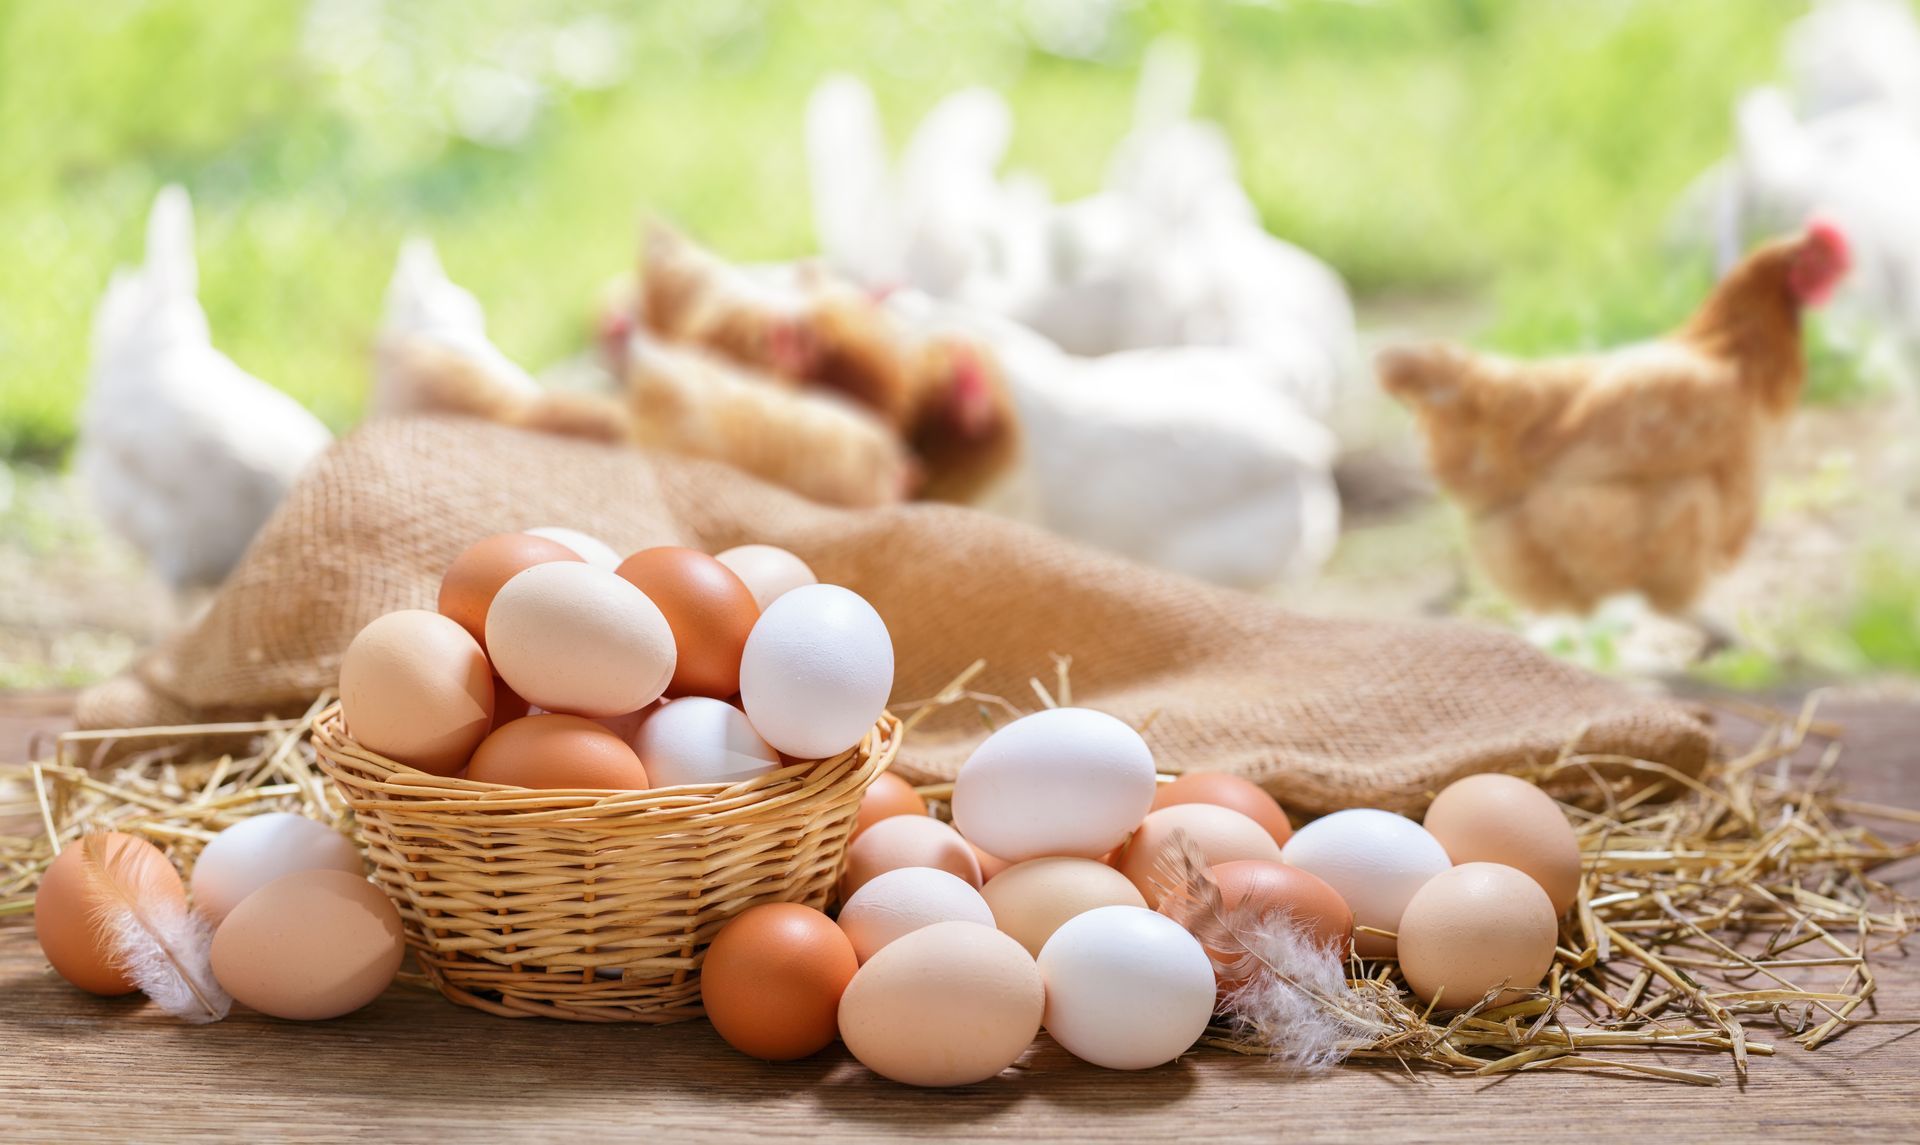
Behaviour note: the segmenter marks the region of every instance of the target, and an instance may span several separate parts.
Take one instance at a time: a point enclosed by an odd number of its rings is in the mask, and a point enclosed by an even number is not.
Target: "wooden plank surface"
[[[1703,1089],[1656,1081],[1535,1074],[1494,1081],[1353,1065],[1309,1080],[1282,1076],[1261,1062],[1210,1050],[1141,1074],[1112,1073],[1077,1062],[1043,1037],[1016,1068],[987,1084],[946,1091],[915,1091],[875,1079],[837,1047],[807,1062],[769,1066],[732,1053],[703,1022],[658,1029],[501,1020],[454,1007],[423,991],[396,987],[372,1007],[342,1020],[301,1026],[242,1012],[211,1027],[187,1027],[150,1013],[137,999],[101,1000],[75,992],[45,969],[28,925],[0,926],[0,1140],[257,1140],[466,1141],[607,1139],[749,1141],[783,1138],[838,1141],[949,1137],[1129,1141],[1630,1139],[1686,1141],[1763,1135],[1777,1140],[1920,1139],[1920,1038],[1909,1025],[1866,1026],[1811,1054],[1778,1037],[1779,1057],[1755,1060],[1748,1085]],[[1920,806],[1920,707],[1862,703],[1823,709],[1848,729],[1844,772],[1860,797]],[[1920,960],[1883,968],[1880,1010],[1887,1016],[1920,1016]],[[55,708],[0,721],[0,750],[19,759],[25,735],[62,719]],[[1891,873],[1907,893],[1920,892],[1920,872],[1911,864]],[[1725,1061],[1692,1057],[1677,1064],[1724,1069]]]

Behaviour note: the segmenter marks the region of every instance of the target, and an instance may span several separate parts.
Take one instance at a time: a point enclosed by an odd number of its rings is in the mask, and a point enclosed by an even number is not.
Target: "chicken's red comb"
[[[1849,244],[1841,227],[1828,217],[1815,216],[1807,223],[1805,232],[1795,251],[1789,271],[1789,285],[1801,305],[1815,307],[1825,304],[1848,273],[1852,262]]]
[[[1831,260],[1838,278],[1851,268],[1852,262],[1850,244],[1842,227],[1831,216],[1815,215],[1807,221],[1805,233],[1807,242],[1820,248],[1827,258]]]

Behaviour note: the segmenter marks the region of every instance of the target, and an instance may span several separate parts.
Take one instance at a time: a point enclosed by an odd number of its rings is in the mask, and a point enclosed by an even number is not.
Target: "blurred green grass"
[[[294,394],[338,429],[355,421],[366,383],[366,352],[396,245],[409,230],[433,235],[453,275],[480,294],[504,349],[536,366],[580,345],[599,284],[628,261],[640,210],[662,210],[736,257],[795,256],[811,248],[800,123],[806,93],[830,69],[854,70],[873,82],[896,135],[945,92],[972,82],[1006,91],[1019,120],[1011,165],[1039,171],[1062,196],[1091,190],[1128,119],[1137,59],[1153,36],[1176,31],[1199,44],[1205,65],[1198,110],[1227,124],[1267,225],[1332,261],[1364,296],[1387,292],[1473,294],[1497,304],[1496,341],[1516,350],[1549,349],[1647,332],[1668,318],[1689,279],[1660,242],[1676,196],[1727,147],[1733,95],[1776,72],[1779,30],[1805,7],[1786,0],[1412,0],[1408,2],[1154,3],[1110,7],[1000,2],[619,4],[548,0],[509,5],[420,0],[408,5],[17,0],[0,6],[0,227],[15,238],[0,270],[0,454],[55,459],[69,446],[85,374],[88,318],[113,264],[138,259],[144,212],[161,182],[178,179],[196,195],[203,296],[218,343],[244,366]],[[446,126],[467,81],[508,73],[544,82],[531,129],[511,147],[474,143]],[[554,82],[555,64],[584,47],[614,46],[626,65],[612,84]]]

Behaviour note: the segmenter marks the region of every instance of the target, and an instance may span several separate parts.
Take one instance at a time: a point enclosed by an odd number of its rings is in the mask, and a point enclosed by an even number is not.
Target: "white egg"
[[[1205,1031],[1214,1009],[1216,986],[1212,962],[1198,940],[1173,920],[1140,906],[1105,906],[1083,913],[1062,924],[1044,944],[1036,961],[1046,988],[1045,1029],[1062,1047],[1083,1060],[1112,1070],[1149,1069],[1172,1060],[1191,1047]]]
[[[796,555],[784,549],[765,544],[749,544],[734,547],[717,554],[715,558],[735,573],[750,589],[759,608],[763,611],[782,595],[795,588],[818,583],[818,579],[810,567]]]
[[[758,736],[742,711],[723,701],[696,695],[670,701],[650,712],[630,741],[645,767],[651,786],[656,789],[687,784],[732,783],[766,774],[779,764],[779,754]]]
[[[894,650],[885,622],[865,599],[841,586],[815,584],[792,589],[770,605],[754,625],[743,652],[740,675],[740,695],[748,720],[767,743],[789,756],[806,759],[825,759],[857,746],[884,709],[893,684]]]
[[[283,876],[311,870],[334,869],[358,875],[365,874],[361,855],[349,839],[321,822],[293,813],[273,812],[251,817],[221,831],[202,850],[191,873],[191,887],[195,909],[215,925],[252,892]]]
[[[614,549],[594,536],[573,529],[556,526],[542,526],[523,530],[528,534],[542,537],[556,542],[571,550],[589,564],[608,571],[614,571],[623,559]]]
[[[1356,925],[1397,933],[1406,905],[1427,881],[1453,865],[1444,848],[1429,832],[1406,817],[1379,809],[1348,809],[1314,820],[1294,833],[1282,850],[1282,861],[1313,874],[1331,886],[1351,907]],[[1355,949],[1364,957],[1382,957],[1394,954],[1394,941],[1356,932]]]
[[[890,942],[920,928],[942,922],[962,921],[994,926],[994,914],[975,886],[947,871],[928,867],[905,867],[883,872],[862,885],[842,907],[837,919],[862,963]]]
[[[1151,809],[1156,783],[1152,753],[1138,733],[1115,717],[1089,709],[1057,708],[1030,714],[999,729],[976,748],[957,774],[952,801],[953,823],[969,841],[1011,864],[1045,856],[1099,857],[1123,843]]]

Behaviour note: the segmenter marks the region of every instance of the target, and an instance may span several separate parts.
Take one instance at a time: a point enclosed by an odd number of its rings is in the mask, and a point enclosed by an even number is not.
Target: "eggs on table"
[[[103,995],[129,994],[139,988],[138,932],[168,919],[165,942],[176,961],[204,961],[216,983],[237,1001],[270,1016],[296,1020],[336,1018],[367,1005],[390,985],[405,955],[400,915],[385,893],[365,878],[361,856],[350,840],[320,822],[289,813],[268,813],[240,821],[214,836],[201,851],[185,884],[167,856],[144,838],[108,832],[70,842],[44,875],[35,898],[35,925],[43,951],[56,972],[82,990]],[[187,922],[188,887],[197,924]],[[109,907],[116,904],[130,908],[117,920]]]
[[[769,545],[747,545],[713,556],[685,547],[655,546],[618,559],[604,542],[573,530],[547,527],[479,539],[455,558],[443,576],[435,611],[403,610],[377,618],[360,631],[343,656],[339,688],[347,731],[364,747],[429,773],[526,788],[631,790],[690,784],[726,784],[753,778],[779,767],[782,753],[796,759],[828,758],[858,745],[884,709],[893,681],[893,646],[883,620],[864,599],[843,587],[821,584],[799,557]]]
[[[1076,1057],[1112,1069],[1148,1069],[1185,1053],[1256,966],[1209,950],[1173,918],[1155,911],[1166,853],[1178,838],[1205,866],[1226,911],[1270,925],[1277,917],[1330,959],[1396,953],[1412,992],[1440,1009],[1506,1004],[1533,991],[1552,964],[1560,914],[1549,895],[1580,868],[1572,829],[1551,798],[1513,777],[1470,777],[1435,799],[1437,836],[1406,817],[1369,809],[1334,813],[1295,831],[1274,798],[1243,778],[1204,773],[1157,785],[1151,752],[1131,727],[1100,713],[1064,707],[1029,716],[998,729],[963,765],[952,788],[952,826],[930,816],[926,801],[906,783],[885,775],[865,795],[841,882],[837,932],[828,914],[786,904],[777,928],[750,911],[723,928],[707,956],[701,991],[722,1038],[751,1055],[791,1057],[826,1046],[834,1037],[824,1017],[838,989],[835,1025],[849,1052],[878,1074],[913,1085],[961,1085],[985,1080],[1017,1061],[1041,1029]],[[801,1042],[781,1037],[794,1025],[808,1030]],[[1002,867],[987,875],[983,856]]]

